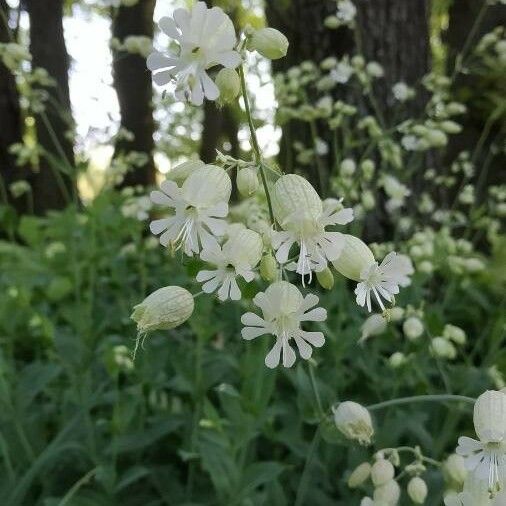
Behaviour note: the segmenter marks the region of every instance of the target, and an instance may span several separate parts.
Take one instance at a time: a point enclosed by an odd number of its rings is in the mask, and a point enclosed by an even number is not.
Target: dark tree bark
[[[212,163],[216,157],[216,150],[223,150],[223,144],[227,141],[230,145],[230,155],[236,158],[239,156],[238,129],[238,122],[234,114],[234,109],[230,106],[218,107],[215,102],[205,101],[204,106],[204,117],[202,125],[202,134],[200,152],[200,159],[207,163]]]
[[[451,137],[447,153],[447,166],[463,149],[473,152],[483,132],[487,129],[480,152],[475,153],[476,177],[480,182],[477,192],[478,199],[485,198],[488,185],[502,183],[504,179],[502,172],[505,162],[504,155],[499,154],[491,161],[488,156],[493,152],[490,145],[504,138],[504,117],[497,117],[495,122],[488,123],[490,119],[497,111],[496,104],[485,98],[494,87],[496,94],[504,93],[504,77],[499,77],[500,82],[469,72],[457,73],[453,86],[453,92],[458,100],[465,102],[468,110],[465,116],[458,118],[463,128],[461,134]],[[491,31],[496,27],[506,25],[506,6],[498,5],[486,7],[486,0],[455,0],[449,9],[449,23],[445,38],[448,48],[448,73],[451,74],[456,66],[466,65],[466,61],[483,35]],[[464,61],[459,63],[457,56],[463,57]]]
[[[115,51],[113,69],[114,84],[118,98],[121,116],[121,127],[132,133],[135,137],[131,141],[123,139],[117,142],[115,149],[115,156],[134,151],[143,153],[147,155],[147,162],[143,165],[134,169],[125,176],[122,186],[147,185],[155,184],[155,167],[153,158],[154,142],[153,137],[155,126],[153,116],[152,93],[152,85],[151,74],[147,71],[145,57],[121,51]],[[155,4],[155,0],[144,0],[131,7],[120,7],[113,20],[112,35],[121,42],[128,36],[145,36],[152,39],[154,34],[153,16]]]
[[[75,179],[75,170],[73,144],[69,134],[73,128],[68,79],[69,61],[65,43],[63,27],[63,0],[25,0],[30,19],[30,48],[33,68],[44,68],[55,82],[55,86],[44,87],[44,91],[49,95],[45,112],[35,116],[38,143],[44,151],[44,155],[40,157],[39,164],[33,178],[33,184],[35,212],[40,215],[51,209],[62,209],[71,201],[77,202]]]
[[[388,118],[388,112],[393,104],[392,85],[401,80],[414,87],[429,70],[430,60],[429,22],[430,10],[430,0],[357,0],[358,18],[358,24],[362,48],[356,48],[362,52],[368,61],[373,60],[377,61],[383,66],[385,74],[383,78],[376,81],[374,88],[374,92],[383,114]],[[417,98],[405,104],[405,109],[408,116],[416,117],[422,112],[426,102],[426,95],[418,89]]]
[[[8,68],[0,61],[0,117],[2,121],[2,127],[0,130],[0,175],[7,191],[7,197],[10,203],[21,213],[24,209],[24,198],[11,199],[8,190],[9,185],[18,179],[27,179],[27,171],[22,168],[16,166],[15,159],[9,152],[9,147],[13,144],[22,142],[22,118],[19,103],[19,96],[14,76]],[[5,0],[0,0],[0,43],[7,43],[11,41],[11,36],[9,27],[6,21],[9,17],[9,7]]]

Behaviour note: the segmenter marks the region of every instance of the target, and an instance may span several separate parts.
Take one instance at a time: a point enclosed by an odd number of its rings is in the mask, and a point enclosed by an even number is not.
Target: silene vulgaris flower
[[[165,55],[159,52],[154,52],[147,58],[147,66],[153,73],[153,80],[158,86],[163,86],[171,82],[175,82],[175,96],[180,100],[189,100],[196,105],[201,105],[205,97],[210,100],[216,100],[220,93],[218,88],[206,71],[220,64],[227,68],[235,68],[240,64],[241,60],[240,54],[235,50],[237,39],[233,23],[220,7],[208,8],[204,2],[197,2],[191,10],[181,9],[176,9],[172,17],[164,17],[160,19],[159,24],[160,28],[166,35],[175,40],[179,47],[178,51]]]
[[[255,276],[254,269],[261,260],[263,246],[262,237],[256,232],[245,228],[240,230],[224,243],[223,247],[218,246],[202,250],[200,258],[213,265],[216,269],[202,270],[197,275],[197,281],[204,283],[202,288],[205,293],[214,293],[218,288],[218,298],[223,301],[229,299],[238,300],[242,297],[236,278],[240,276],[247,282],[251,282]]]
[[[200,253],[202,247],[208,250],[219,247],[217,238],[223,236],[227,227],[225,219],[228,214],[228,203],[231,192],[231,181],[228,175],[222,168],[211,165],[206,165],[192,172],[180,187],[173,181],[166,180],[161,184],[160,191],[151,191],[151,199],[153,203],[173,208],[173,214],[166,218],[155,220],[150,223],[150,229],[153,234],[160,235],[159,240],[163,246],[170,246],[174,251],[182,248],[185,254],[189,256]]]
[[[506,394],[499,391],[486,391],[477,400],[474,407],[474,415],[473,420],[478,440],[464,436],[459,438],[456,453],[464,457],[467,470],[478,480],[485,483],[490,496],[493,497],[504,491],[504,483],[506,479]]]
[[[371,311],[371,292],[380,307],[384,312],[385,308],[382,299],[390,303],[394,303],[394,296],[399,293],[399,287],[406,287],[411,283],[410,276],[414,271],[411,261],[407,256],[391,252],[385,257],[381,263],[375,262],[363,269],[360,276],[360,281],[355,290],[357,304],[361,306],[367,305],[368,310]]]
[[[276,183],[273,190],[273,206],[275,218],[283,230],[272,232],[272,244],[276,252],[276,259],[282,264],[288,262],[290,250],[296,243],[299,247],[298,261],[286,267],[292,268],[302,276],[303,285],[306,274],[309,275],[309,282],[311,282],[313,271],[320,272],[326,268],[329,261],[335,261],[339,256],[344,246],[344,236],[339,232],[326,230],[326,226],[345,225],[353,220],[353,211],[349,209],[343,209],[340,201],[328,199],[324,204],[314,189],[307,180],[297,175],[292,174],[281,177]]]
[[[304,297],[296,286],[285,281],[279,281],[270,285],[265,292],[258,293],[253,300],[254,304],[261,309],[263,318],[252,312],[245,313],[240,320],[245,326],[242,330],[242,337],[247,341],[266,334],[272,334],[277,338],[274,346],[265,358],[266,367],[275,368],[282,361],[283,367],[290,367],[295,363],[296,355],[292,345],[294,341],[302,358],[308,360],[312,354],[312,347],[320,347],[324,345],[325,339],[322,332],[310,332],[302,330],[301,323],[308,321],[324,321],[327,316],[326,309],[319,307],[315,308],[319,300],[316,295],[310,294]]]

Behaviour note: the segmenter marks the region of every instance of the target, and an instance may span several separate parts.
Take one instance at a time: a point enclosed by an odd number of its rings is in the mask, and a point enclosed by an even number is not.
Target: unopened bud
[[[351,474],[348,479],[348,485],[351,489],[356,488],[362,484],[369,478],[371,471],[371,466],[368,462],[364,462],[357,467]]]
[[[319,283],[323,288],[327,290],[331,290],[333,288],[334,284],[334,277],[331,271],[327,266],[325,269],[316,273],[316,276]]]
[[[185,322],[192,315],[194,308],[194,300],[192,294],[185,289],[177,286],[168,286],[157,290],[145,298],[143,302],[135,306],[131,318],[137,323],[138,331],[141,334],[157,330],[163,330],[175,328]]]
[[[378,458],[371,468],[371,477],[373,484],[377,487],[382,485],[393,479],[395,474],[395,469],[391,462],[383,458]]]
[[[339,404],[337,408],[333,408],[334,420],[337,427],[348,439],[355,440],[362,444],[366,445],[370,444],[374,431],[371,417],[367,409],[359,404],[351,401],[347,401]]]
[[[236,181],[238,190],[241,195],[245,197],[249,197],[257,191],[259,187],[259,181],[257,171],[253,168],[247,167],[238,171]]]
[[[397,505],[400,497],[400,488],[397,482],[393,479],[376,488],[373,495],[374,500],[374,504],[383,504],[391,506]]]
[[[456,350],[453,344],[445,338],[439,336],[431,339],[430,350],[434,356],[445,359],[454,359],[456,356]]]
[[[289,42],[285,35],[279,31],[273,28],[268,27],[255,31],[253,34],[250,41],[249,48],[254,51],[255,50],[263,56],[269,59],[274,60],[284,57],[287,53]]]
[[[277,277],[277,272],[278,266],[276,261],[272,253],[268,253],[262,257],[260,265],[260,274],[263,279],[268,282],[276,281]]]
[[[427,486],[424,480],[419,477],[413,477],[409,482],[407,488],[408,495],[415,504],[423,504],[427,496],[428,492]]]
[[[413,341],[418,339],[422,335],[424,331],[424,327],[422,323],[419,318],[413,316],[408,318],[407,318],[403,324],[403,330],[404,334],[409,340]]]
[[[171,169],[166,175],[167,179],[175,182],[179,184],[183,183],[191,173],[205,165],[203,161],[199,160],[189,160],[191,161],[184,162]]]
[[[389,357],[388,362],[389,366],[394,369],[396,369],[402,366],[406,363],[406,356],[401,352],[395,352]]]
[[[459,486],[463,485],[465,480],[467,476],[467,470],[465,466],[465,462],[464,458],[460,455],[456,454],[452,454],[444,461],[443,466],[443,473],[447,480]]]
[[[345,245],[341,254],[337,260],[332,262],[334,267],[338,272],[346,277],[355,281],[360,281],[361,272],[375,262],[374,256],[372,252],[366,244],[358,238],[348,234],[344,234],[345,240]]]
[[[461,345],[465,344],[466,340],[466,334],[464,330],[459,327],[450,324],[446,324],[443,331],[443,337],[452,341],[457,344]]]
[[[238,96],[241,89],[240,78],[237,72],[233,69],[223,68],[218,73],[216,77],[215,82],[220,92],[219,101],[221,103],[229,103],[234,101]]]

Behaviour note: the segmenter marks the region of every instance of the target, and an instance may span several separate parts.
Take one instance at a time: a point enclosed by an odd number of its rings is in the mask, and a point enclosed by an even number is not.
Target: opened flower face
[[[276,338],[275,344],[264,360],[267,367],[274,368],[282,361],[284,367],[290,367],[295,363],[296,355],[291,345],[291,339],[296,343],[300,356],[304,359],[309,359],[312,354],[312,346],[317,347],[323,346],[325,339],[322,332],[309,332],[301,330],[301,323],[307,321],[324,321],[327,316],[326,310],[320,307],[314,308],[319,300],[317,296],[310,294],[304,297],[296,286],[284,281],[280,281],[272,284],[263,292],[257,294],[252,301],[262,310],[263,318],[251,312],[244,314],[241,319],[245,327],[242,331],[242,337],[248,341],[264,334],[273,334]]]
[[[216,100],[219,96],[219,89],[209,76],[207,70],[218,65],[230,68],[235,68],[240,64],[241,58],[238,52],[234,50],[237,40],[233,24],[229,17],[218,7],[208,8],[204,2],[197,2],[191,11],[184,9],[175,9],[173,18],[165,17],[160,20],[159,25],[163,32],[178,43],[179,47],[177,54],[171,54],[167,55],[157,52],[152,53],[148,58],[147,63],[148,68],[154,72],[153,79],[156,84],[163,86],[175,80],[176,86],[175,96],[181,100],[189,100],[196,105],[201,105],[205,97],[211,100]]]
[[[280,177],[274,188],[274,208],[275,216],[283,231],[272,233],[272,246],[277,250],[276,257],[281,264],[288,261],[290,250],[294,244],[298,244],[299,248],[298,259],[294,267],[297,273],[303,276],[303,284],[305,274],[311,276],[312,271],[320,272],[326,268],[329,261],[337,260],[344,246],[344,236],[338,232],[325,230],[327,226],[344,225],[353,220],[353,213],[351,209],[343,209],[339,201],[326,202],[325,206],[312,186],[302,177],[295,175],[289,175]]]
[[[476,400],[474,411],[474,424],[479,440],[466,437],[459,438],[456,453],[464,457],[466,467],[474,477],[487,484],[489,494],[493,496],[499,493],[503,487],[506,474],[506,394],[496,391],[487,391]]]
[[[207,165],[196,170],[186,179],[181,188],[174,181],[164,181],[161,185],[161,191],[153,191],[150,196],[153,203],[166,206],[174,210],[174,214],[169,217],[153,221],[150,225],[151,232],[157,235],[161,234],[158,241],[164,246],[170,246],[175,250],[182,248],[186,255],[190,256],[200,253],[201,248],[212,249],[218,247],[217,237],[223,236],[226,230],[227,224],[224,219],[228,213],[228,203],[231,191],[231,182],[229,177],[223,169],[211,165]]]
[[[409,276],[414,272],[411,260],[406,256],[391,252],[384,259],[381,264],[375,262],[364,268],[361,273],[359,282],[355,291],[357,303],[361,306],[367,305],[368,310],[371,311],[371,293],[373,293],[379,306],[385,310],[382,298],[388,302],[393,302],[394,296],[399,293],[399,286],[403,287],[408,286],[411,282]]]
[[[218,289],[218,298],[223,301],[228,299],[239,300],[242,296],[236,279],[239,275],[247,282],[253,281],[255,275],[253,270],[260,261],[263,247],[262,238],[258,233],[248,229],[241,229],[228,240],[221,249],[220,246],[210,249],[204,249],[201,253],[200,258],[216,267],[212,270],[203,270],[198,273],[196,278],[198,282],[203,282],[203,292],[212,293]]]

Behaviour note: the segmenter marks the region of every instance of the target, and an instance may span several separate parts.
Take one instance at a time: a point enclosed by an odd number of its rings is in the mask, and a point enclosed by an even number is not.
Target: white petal
[[[326,309],[319,307],[318,307],[302,315],[301,320],[302,321],[325,321],[327,317],[327,313]]]
[[[205,293],[213,293],[217,289],[221,282],[222,281],[221,276],[216,275],[218,276],[215,277],[203,284],[202,289]]]
[[[312,354],[312,349],[310,345],[300,336],[294,336],[294,339],[298,348],[300,356],[304,359],[306,360],[310,358]]]
[[[241,58],[239,53],[235,51],[228,51],[226,52],[218,53],[216,56],[216,63],[220,64],[227,68],[236,68],[241,62]]]
[[[283,367],[288,368],[292,367],[296,360],[296,355],[293,349],[287,340],[283,340],[283,348],[282,352],[283,356]]]
[[[205,97],[209,100],[213,101],[217,99],[220,94],[219,90],[217,86],[208,75],[205,71],[201,75],[201,81],[204,92]]]
[[[160,28],[165,34],[171,38],[178,40],[180,39],[180,33],[176,26],[176,24],[173,18],[167,17],[163,17],[159,20],[158,24]]]
[[[275,344],[265,358],[265,365],[269,368],[273,368],[277,367],[280,361],[280,357],[282,344],[282,340],[278,337]]]
[[[241,321],[243,325],[250,326],[257,326],[261,327],[266,325],[266,321],[254,313],[250,312],[246,312],[248,313],[243,314],[241,318]]]
[[[201,270],[203,271],[199,271],[196,277],[196,281],[200,283],[207,281],[215,277],[217,272],[216,270]]]
[[[150,230],[153,234],[157,235],[159,234],[168,228],[173,221],[173,218],[163,218],[165,219],[160,219],[152,221],[149,226],[150,226]]]
[[[153,80],[157,86],[163,86],[167,84],[171,81],[173,77],[171,72],[169,71],[163,71],[153,74]]]
[[[324,345],[325,341],[325,338],[322,332],[310,332],[302,331],[302,337],[314,347],[318,348]]]
[[[262,328],[258,327],[246,327],[242,329],[241,334],[243,339],[247,340],[251,340],[255,338],[268,333],[267,329],[263,327]]]
[[[175,59],[167,56],[159,52],[155,51],[149,55],[146,61],[147,68],[152,71],[156,71],[160,69],[165,69],[173,67],[177,61]]]

